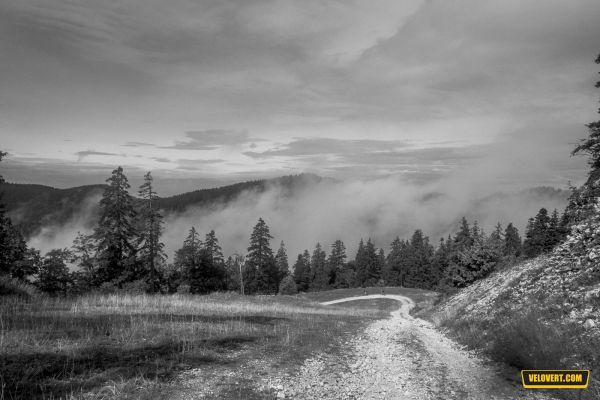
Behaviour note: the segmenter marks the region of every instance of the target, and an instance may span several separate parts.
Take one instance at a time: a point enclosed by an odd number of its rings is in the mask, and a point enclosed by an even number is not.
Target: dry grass
[[[582,326],[576,323],[567,324],[557,318],[549,318],[548,312],[532,307],[528,310],[519,312],[508,312],[497,314],[494,319],[483,320],[478,318],[462,318],[455,315],[438,316],[437,325],[448,329],[451,336],[471,349],[482,350],[494,359],[502,361],[520,369],[588,369],[597,370],[600,365],[600,343],[597,338],[589,335]],[[588,390],[573,389],[557,391],[556,395],[563,398],[580,400],[600,398],[600,387],[597,380],[592,379]]]
[[[69,398],[89,397],[90,393],[97,398],[157,398],[169,391],[169,382],[180,372],[204,366],[216,367],[231,371],[249,360],[263,358],[283,366],[299,363],[312,352],[335,346],[336,339],[355,330],[373,318],[379,318],[385,315],[357,309],[327,308],[305,299],[284,296],[244,297],[233,294],[155,296],[111,294],[85,296],[73,299],[3,297],[0,306],[0,400],[14,399]]]

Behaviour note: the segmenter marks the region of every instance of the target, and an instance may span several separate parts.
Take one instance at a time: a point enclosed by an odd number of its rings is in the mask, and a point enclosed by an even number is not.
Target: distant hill
[[[88,221],[91,226],[95,223],[97,216],[97,202],[106,186],[102,184],[83,186],[65,189],[59,189],[43,185],[8,183],[2,183],[0,187],[1,198],[0,202],[4,204],[9,215],[15,224],[19,226],[23,234],[27,237],[36,234],[43,226],[61,225],[70,220],[77,214],[85,211],[89,216]],[[320,182],[325,179],[313,174],[292,175],[273,179],[249,181],[216,188],[198,190],[164,198],[158,200],[159,207],[166,212],[181,212],[191,206],[203,207],[213,204],[225,204],[237,198],[241,193],[250,191],[258,194],[264,192],[267,188],[275,186],[279,187],[283,196],[291,196],[294,191]]]

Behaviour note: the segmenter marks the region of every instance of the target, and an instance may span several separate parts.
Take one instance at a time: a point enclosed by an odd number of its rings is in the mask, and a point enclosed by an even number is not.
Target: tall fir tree
[[[280,246],[276,254],[275,259],[277,267],[279,274],[279,279],[281,282],[285,276],[289,275],[289,266],[287,253],[284,241],[281,241]]]
[[[470,227],[465,217],[462,217],[460,226],[459,230],[455,236],[454,241],[455,247],[460,250],[468,248],[473,244],[473,240]]]
[[[550,228],[551,219],[546,208],[541,208],[535,217],[535,218],[529,220],[526,232],[526,238],[523,244],[523,252],[526,257],[532,258],[551,250],[553,246],[552,241],[552,233]]]
[[[141,199],[141,208],[139,214],[139,218],[141,222],[141,230],[139,234],[140,241],[139,250],[139,259],[147,282],[149,291],[155,293],[159,291],[162,279],[162,273],[167,256],[164,251],[164,245],[160,240],[163,230],[163,217],[157,206],[156,201],[158,197],[153,187],[153,179],[149,171],[144,176],[144,182],[139,189],[139,195]]]
[[[130,186],[122,168],[118,167],[107,180],[108,185],[103,194],[100,204],[100,216],[98,224],[94,232],[95,237],[98,243],[97,252],[98,265],[95,282],[97,285],[107,282],[111,282],[119,286],[124,282],[137,279],[139,272],[136,265],[136,242],[138,235],[135,225],[137,215],[134,206],[133,198],[128,191]]]
[[[332,244],[330,254],[328,258],[328,264],[330,272],[330,281],[335,288],[349,287],[350,283],[348,281],[348,274],[346,268],[346,262],[347,258],[345,244],[339,239]]]
[[[427,236],[425,236],[421,230],[416,230],[411,238],[407,251],[406,262],[407,260],[405,286],[427,289],[433,286],[431,271],[431,265],[434,249],[430,244]]]
[[[205,235],[205,239],[201,247],[204,251],[211,262],[217,266],[222,266],[224,263],[224,258],[221,247],[219,243],[218,239],[214,230],[212,230]]]
[[[182,283],[188,283],[190,293],[197,293],[201,294],[225,289],[227,281],[223,258],[215,236],[213,231],[205,236],[212,242],[208,246],[200,240],[198,233],[193,226],[184,241],[182,248],[176,251],[174,265],[176,271],[180,271]]]
[[[312,276],[310,268],[310,255],[306,249],[303,254],[299,254],[295,263],[293,267],[293,277],[299,291],[305,292],[308,291],[311,283],[311,276]]]
[[[312,280],[310,287],[310,290],[315,291],[327,290],[329,287],[329,276],[330,276],[327,262],[326,258],[326,254],[323,250],[320,243],[317,243],[312,255],[311,262],[311,270],[313,275]]]
[[[363,239],[361,237],[357,251],[354,262],[355,262],[355,279],[358,286],[364,287],[367,280],[368,274],[368,258],[366,253],[365,246]]]
[[[519,257],[522,252],[522,241],[517,228],[510,222],[506,227],[504,233],[504,256],[510,256]]]
[[[246,271],[255,273],[251,281],[243,279],[248,282],[248,287],[253,293],[270,294],[277,294],[279,286],[279,276],[273,252],[270,246],[270,240],[273,238],[270,233],[268,226],[262,218],[259,219],[252,232],[248,249],[248,254],[246,258]]]
[[[386,265],[384,278],[389,285],[396,286],[403,286],[406,273],[404,262],[406,255],[406,243],[397,236],[392,243],[386,261]]]

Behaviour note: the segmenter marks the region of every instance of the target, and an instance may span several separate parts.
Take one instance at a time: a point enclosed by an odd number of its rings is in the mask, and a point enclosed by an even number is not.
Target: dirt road
[[[446,399],[466,400],[535,399],[553,399],[545,393],[522,389],[519,382],[507,380],[500,371],[503,366],[490,363],[461,348],[424,320],[413,318],[409,313],[414,304],[410,298],[396,295],[370,295],[343,299],[322,303],[327,305],[356,300],[383,298],[398,300],[401,304],[400,308],[392,313],[389,319],[375,321],[363,332],[345,343],[348,350],[344,355],[319,354],[307,360],[297,376],[285,379],[275,378],[268,383],[278,398],[309,399],[401,399],[405,400]]]

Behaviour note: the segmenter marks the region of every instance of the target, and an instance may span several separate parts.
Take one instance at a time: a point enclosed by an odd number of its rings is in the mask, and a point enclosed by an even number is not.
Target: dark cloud
[[[118,155],[120,154],[113,153],[96,151],[92,150],[87,150],[85,151],[80,151],[75,153],[78,157],[78,162],[82,161],[85,158],[89,156],[95,155],[114,156]]]
[[[192,150],[214,150],[221,146],[237,146],[252,142],[260,141],[261,139],[257,138],[253,138],[249,136],[248,132],[244,131],[238,131],[222,129],[209,129],[211,130],[195,131],[190,131],[185,134],[189,141],[178,141],[172,146],[164,146],[159,148],[169,149]]]
[[[155,145],[150,143],[141,142],[137,142],[133,141],[134,142],[128,142],[124,144],[120,145],[122,146],[127,147],[155,147]]]

